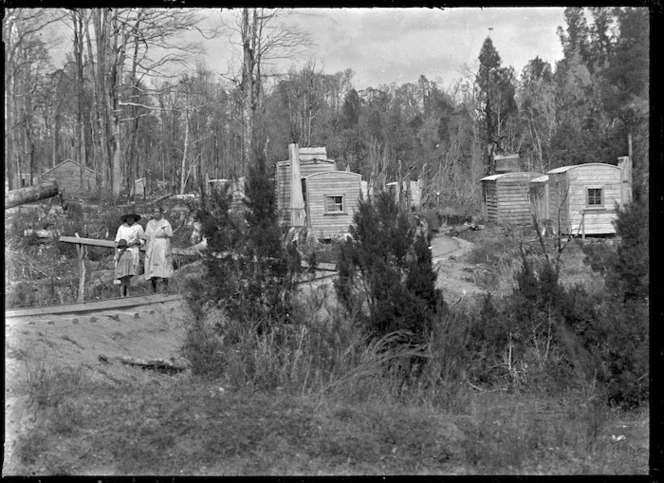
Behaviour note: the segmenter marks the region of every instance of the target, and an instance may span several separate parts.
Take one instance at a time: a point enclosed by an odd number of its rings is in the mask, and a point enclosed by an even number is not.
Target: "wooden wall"
[[[329,239],[347,233],[353,220],[353,216],[358,207],[361,190],[361,175],[356,173],[341,171],[331,171],[314,174],[306,177],[306,194],[307,216],[309,228],[317,239]],[[344,213],[326,213],[325,196],[344,196]]]
[[[617,166],[600,163],[590,163],[572,166],[552,171],[559,171],[549,176],[552,183],[555,176],[558,185],[551,184],[551,216],[555,219],[557,210],[561,209],[561,233],[577,235],[586,234],[615,234],[613,223],[617,215],[615,208],[616,204],[622,203],[621,190],[621,171]],[[588,188],[602,188],[602,205],[598,207],[588,205]],[[582,229],[582,220],[584,225]]]
[[[40,181],[51,180],[55,180],[58,184],[59,192],[66,197],[72,197],[84,192],[88,192],[93,191],[96,187],[95,172],[89,168],[85,168],[83,183],[81,187],[80,169],[80,165],[74,161],[66,160],[45,172],[39,177]]]
[[[488,221],[497,221],[498,217],[498,202],[496,194],[496,181],[489,180],[482,183],[484,195],[485,217]]]
[[[277,162],[276,178],[277,204],[281,226],[290,226],[290,215],[289,211],[290,203],[290,161]],[[300,172],[302,179],[313,174],[332,171],[336,170],[336,164],[334,160],[312,159],[300,159]]]
[[[485,210],[488,221],[515,224],[528,224],[532,222],[532,208],[530,198],[530,180],[543,175],[533,172],[516,172],[490,176],[483,179],[485,198]]]

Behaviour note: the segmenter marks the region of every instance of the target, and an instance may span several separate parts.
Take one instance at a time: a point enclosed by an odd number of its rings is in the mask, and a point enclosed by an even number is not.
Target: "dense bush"
[[[565,289],[559,284],[557,271],[551,260],[540,260],[522,253],[522,266],[516,277],[517,286],[512,294],[499,302],[494,302],[488,295],[478,315],[471,324],[468,343],[463,349],[474,356],[469,359],[469,376],[479,383],[508,385],[514,389],[540,389],[556,391],[566,387],[587,388],[600,384],[601,394],[608,402],[626,408],[637,406],[648,397],[648,352],[649,348],[647,304],[637,299],[634,289],[625,295],[622,291],[625,265],[619,262],[620,257],[627,258],[626,253],[635,254],[629,248],[639,244],[624,238],[616,251],[595,252],[604,254],[603,263],[597,256],[591,263],[596,267],[605,267],[607,280],[614,276],[609,293],[594,295],[588,294],[580,285]],[[638,235],[641,230],[630,232]],[[643,275],[638,279],[643,283]]]
[[[231,198],[228,192],[215,193],[197,215],[203,226],[203,234],[207,239],[209,250],[205,260],[206,270],[203,283],[190,293],[190,299],[196,306],[207,305],[212,301],[214,307],[221,309],[231,318],[239,320],[262,331],[275,324],[288,322],[292,308],[292,300],[296,285],[296,276],[300,269],[300,262],[295,248],[282,246],[276,208],[275,192],[262,157],[258,157],[256,163],[250,168],[246,188],[246,209],[239,213],[231,209]]]
[[[417,233],[415,224],[388,193],[382,193],[372,201],[362,201],[354,216],[354,222],[350,229],[352,238],[341,244],[338,267],[339,275],[335,282],[337,296],[349,314],[356,314],[363,325],[373,337],[379,338],[396,331],[405,330],[411,334],[409,343],[424,343],[431,330],[436,313],[442,309],[442,294],[435,286],[437,274],[433,269],[431,255],[425,234]]]

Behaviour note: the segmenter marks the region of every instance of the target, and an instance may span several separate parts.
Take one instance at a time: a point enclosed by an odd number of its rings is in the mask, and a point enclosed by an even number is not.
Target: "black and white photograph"
[[[651,147],[650,66],[654,4],[611,6],[286,7],[201,7],[173,1],[153,6],[24,6],[11,1],[1,9],[4,52],[5,348],[3,477],[312,477],[506,475],[652,475],[661,470],[651,458],[649,280],[650,156],[662,157]]]

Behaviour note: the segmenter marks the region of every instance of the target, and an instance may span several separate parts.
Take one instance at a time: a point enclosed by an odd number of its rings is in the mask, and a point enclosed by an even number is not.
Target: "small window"
[[[602,193],[602,188],[589,188],[588,191],[588,206],[603,206]]]
[[[326,213],[333,213],[344,212],[343,196],[326,196],[326,200],[325,209]]]

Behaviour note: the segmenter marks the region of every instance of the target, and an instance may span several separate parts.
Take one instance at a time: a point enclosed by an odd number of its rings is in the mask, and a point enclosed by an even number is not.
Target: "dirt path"
[[[447,303],[452,304],[465,300],[470,300],[474,297],[483,295],[484,291],[471,282],[472,266],[462,260],[475,247],[471,242],[455,237],[450,237],[443,235],[437,235],[431,242],[434,267],[438,270],[437,287],[443,289],[443,297]]]

